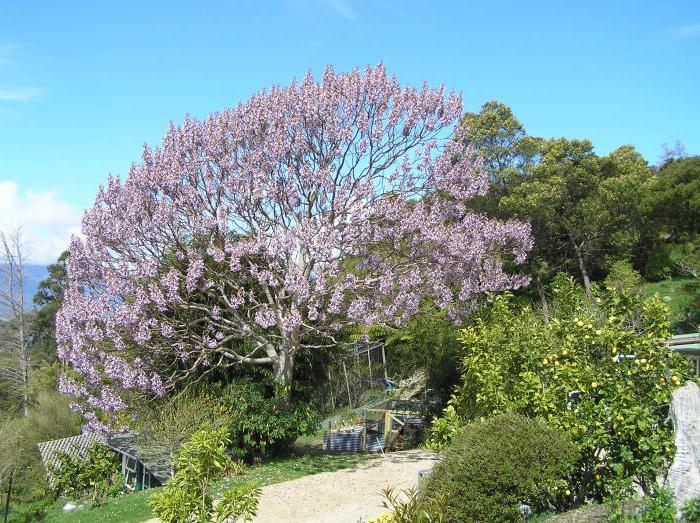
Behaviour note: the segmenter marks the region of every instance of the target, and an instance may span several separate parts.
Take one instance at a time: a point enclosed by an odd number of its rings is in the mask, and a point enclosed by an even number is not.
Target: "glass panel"
[[[125,475],[125,486],[133,490],[136,488],[136,483],[137,477],[135,472],[133,471],[128,471]]]
[[[137,462],[134,458],[127,457],[125,467],[127,470],[135,472],[137,469]]]

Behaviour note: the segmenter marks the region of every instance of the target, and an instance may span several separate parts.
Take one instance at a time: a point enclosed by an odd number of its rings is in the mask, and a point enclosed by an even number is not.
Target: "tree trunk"
[[[25,345],[24,324],[24,317],[22,316],[19,320],[20,322],[18,334],[20,350],[20,362],[19,360],[22,384],[22,393],[23,410],[24,416],[28,416],[30,399],[29,394],[29,371],[30,367],[26,344]],[[23,306],[23,300],[21,300]]]
[[[574,248],[582,277],[587,298],[591,301],[593,301],[593,298],[590,279],[584,262],[583,255],[581,249],[581,245],[574,243]]]
[[[283,410],[291,410],[291,396],[293,376],[294,355],[290,354],[289,350],[284,348],[279,351],[278,356],[273,363],[273,370],[276,382],[284,388],[284,392],[278,396],[278,403]]]
[[[547,325],[550,317],[548,303],[544,287],[539,277],[540,276],[535,276],[535,282],[538,293],[540,298],[544,320]]]

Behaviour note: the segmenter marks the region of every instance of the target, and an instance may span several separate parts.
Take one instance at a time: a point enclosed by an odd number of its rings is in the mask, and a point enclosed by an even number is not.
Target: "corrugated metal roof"
[[[171,477],[172,458],[169,451],[163,446],[150,442],[146,442],[140,434],[133,432],[126,432],[109,436],[106,442],[107,446],[117,451],[141,462],[148,471],[162,483]]]

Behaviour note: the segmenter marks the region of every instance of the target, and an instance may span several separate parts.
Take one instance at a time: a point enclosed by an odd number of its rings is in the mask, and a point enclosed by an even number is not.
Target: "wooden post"
[[[353,405],[352,400],[349,384],[348,376],[346,368],[345,361],[343,361],[343,367],[345,378],[348,397],[349,405],[352,408]]]
[[[11,492],[14,473],[14,471],[13,471],[10,476],[7,492],[6,497],[4,516],[4,523],[7,523],[8,519],[10,503]]]
[[[387,366],[386,361],[385,348],[383,344],[382,345],[382,358],[384,370],[384,378],[388,383]]]
[[[370,388],[373,388],[372,371],[371,357],[370,355],[371,349],[368,349],[367,352],[368,361],[370,380]]]
[[[328,374],[328,380],[329,390],[331,398],[332,407],[331,412],[332,414],[335,410],[335,400],[333,392],[333,386],[331,380],[331,373],[329,369]]]
[[[331,421],[329,418],[328,425],[328,450],[331,451],[332,451],[332,428]]]

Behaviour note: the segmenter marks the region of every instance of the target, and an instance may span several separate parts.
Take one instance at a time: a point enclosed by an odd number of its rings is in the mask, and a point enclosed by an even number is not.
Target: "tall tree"
[[[34,337],[34,352],[40,351],[44,353],[44,357],[50,361],[55,361],[56,355],[56,336],[55,332],[56,316],[61,306],[67,285],[66,262],[68,255],[68,251],[64,251],[59,257],[55,263],[47,265],[48,276],[39,283],[37,291],[33,298],[33,303],[38,308],[33,318],[31,327]]]
[[[2,278],[2,287],[0,287],[0,305],[4,314],[8,314],[8,320],[3,326],[3,334],[0,340],[0,356],[4,360],[0,370],[0,375],[9,382],[14,391],[20,396],[24,414],[27,415],[30,401],[29,391],[30,369],[30,338],[27,326],[27,312],[25,308],[25,268],[26,260],[22,242],[21,232],[18,230],[8,235],[0,231],[0,278]]]
[[[329,67],[319,83],[309,74],[301,82],[261,92],[243,104],[200,121],[188,118],[181,127],[171,126],[160,148],[145,148],[142,163],[133,166],[125,182],[112,177],[83,221],[83,237],[72,240],[68,265],[69,286],[57,322],[58,354],[84,378],[62,378],[60,389],[83,399],[92,407],[112,415],[126,407],[118,389],[147,389],[159,394],[189,375],[233,364],[270,364],[280,384],[291,385],[295,358],[301,349],[333,346],[337,330],[348,324],[374,324],[405,321],[429,306],[439,306],[455,317],[470,309],[479,293],[521,286],[527,279],[503,270],[503,257],[522,263],[531,244],[528,225],[494,220],[465,210],[464,201],[487,190],[487,179],[474,168],[470,157],[459,160],[461,137],[450,137],[461,112],[461,98],[439,89],[403,87],[380,66],[338,75]],[[85,413],[97,428],[103,420],[90,411]]]
[[[541,161],[533,168],[532,176],[516,187],[512,194],[501,199],[499,203],[501,209],[512,216],[532,222],[536,245],[546,246],[545,258],[571,263],[579,273],[588,297],[592,299],[591,282],[591,269],[604,261],[606,256],[629,257],[638,233],[636,222],[638,203],[641,199],[641,189],[651,172],[641,156],[631,146],[624,146],[602,159],[594,155],[592,143],[586,140],[569,140],[561,138],[543,141]]]
[[[463,142],[483,163],[490,183],[490,193],[497,195],[507,194],[529,171],[540,152],[539,144],[541,140],[527,135],[524,126],[513,114],[509,107],[497,101],[489,101],[482,105],[479,113],[466,113],[460,122],[464,129],[462,136]]]

